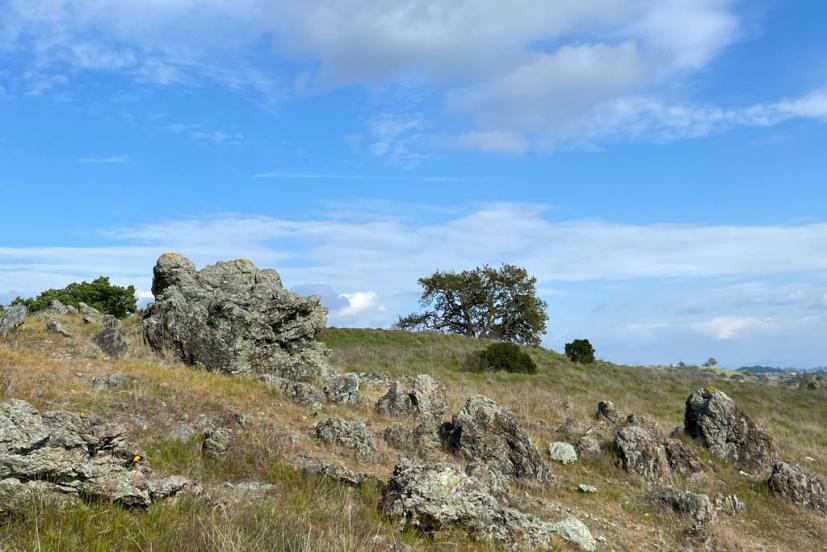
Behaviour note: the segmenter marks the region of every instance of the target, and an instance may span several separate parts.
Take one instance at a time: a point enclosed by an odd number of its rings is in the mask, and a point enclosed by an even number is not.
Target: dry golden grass
[[[312,455],[387,479],[398,454],[382,442],[381,431],[395,419],[376,413],[371,406],[386,389],[367,386],[362,390],[368,399],[361,410],[327,406],[321,418],[335,413],[345,418],[365,420],[384,457],[368,463],[339,448],[326,446],[311,436],[316,417],[251,378],[224,376],[164,361],[143,347],[135,319],[125,323],[132,345],[129,360],[107,361],[87,339],[96,330],[70,317],[62,321],[75,337],[68,339],[43,332],[44,323],[33,316],[14,336],[0,343],[0,399],[22,398],[42,409],[85,410],[125,424],[156,472],[185,474],[210,488],[220,489],[223,482],[260,481],[277,485],[267,500],[220,509],[189,500],[160,504],[145,512],[128,512],[103,504],[82,504],[62,510],[51,504],[33,504],[27,515],[6,520],[0,535],[1,550],[381,550],[401,539],[421,549],[447,550],[486,549],[459,533],[441,533],[432,540],[400,533],[376,512],[377,489],[350,489],[300,473],[289,466],[298,455]],[[537,375],[466,372],[466,358],[485,344],[465,338],[389,331],[328,329],[320,336],[334,352],[333,362],[340,370],[404,375],[430,373],[448,388],[450,412],[458,410],[470,394],[485,394],[515,412],[541,451],[561,436],[555,429],[569,416],[588,425],[598,400],[611,399],[623,414],[636,413],[654,419],[665,433],[682,423],[684,399],[696,388],[711,383],[729,394],[775,437],[785,457],[798,463],[805,455],[817,459],[806,468],[827,476],[827,396],[824,389],[810,391],[752,381],[732,382],[727,372],[631,368],[600,362],[590,366],[573,365],[557,353],[539,349],[530,350],[538,365]],[[552,466],[556,480],[549,488],[514,487],[516,505],[549,520],[560,519],[567,508],[616,550],[674,550],[686,541],[687,523],[677,515],[654,508],[641,499],[646,491],[641,481],[620,471],[609,454],[595,461],[583,460],[571,466]],[[825,519],[771,498],[762,484],[745,481],[730,467],[698,451],[710,465],[709,477],[689,483],[681,479],[676,484],[709,493],[735,493],[748,504],[747,514],[716,521],[711,530],[719,550],[822,550],[827,542]],[[245,414],[247,427],[236,432],[231,452],[219,461],[203,459],[197,439],[182,443],[166,437],[174,426],[202,415],[231,419],[236,412]],[[104,379],[114,372],[129,374],[133,381],[120,389],[92,386],[93,378]],[[575,491],[578,483],[596,484],[600,493],[586,496]]]

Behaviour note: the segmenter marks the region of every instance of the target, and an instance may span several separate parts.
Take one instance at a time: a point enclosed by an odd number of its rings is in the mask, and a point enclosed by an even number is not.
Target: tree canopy
[[[571,361],[586,364],[594,363],[595,357],[595,350],[594,348],[588,339],[576,339],[565,345],[565,354]]]
[[[31,313],[47,308],[54,299],[64,304],[77,307],[79,303],[83,302],[103,312],[122,318],[137,310],[134,286],[122,287],[111,284],[108,277],[102,276],[90,282],[73,283],[62,289],[52,289],[44,291],[36,297],[24,299],[18,298],[14,300],[12,304],[25,304]]]
[[[537,297],[535,286],[536,278],[529,276],[525,269],[517,266],[505,264],[498,268],[485,266],[459,272],[449,271],[438,271],[417,281],[423,289],[420,302],[423,311],[401,317],[396,324],[396,328],[414,330],[428,330],[533,345],[539,344],[541,335],[546,332],[546,302]]]

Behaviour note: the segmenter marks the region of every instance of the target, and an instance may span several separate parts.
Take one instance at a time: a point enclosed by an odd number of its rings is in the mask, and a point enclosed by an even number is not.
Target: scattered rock
[[[556,429],[556,432],[568,438],[572,438],[583,433],[585,425],[575,418],[571,417],[567,417]]]
[[[597,487],[592,485],[584,484],[579,484],[577,488],[578,491],[584,493],[590,494],[597,493],[598,491]]]
[[[295,381],[269,374],[262,374],[257,376],[257,379],[264,382],[298,404],[309,408],[316,412],[320,411],[323,407],[324,394],[319,389],[308,383],[299,381]]]
[[[539,453],[527,434],[517,422],[513,414],[486,397],[477,395],[468,399],[461,410],[453,416],[453,421],[443,431],[444,445],[449,452],[461,455],[470,461],[482,461],[494,466],[504,475],[515,478],[543,482],[552,478]]]
[[[609,448],[612,442],[613,438],[611,430],[604,424],[598,424],[598,425],[588,429],[578,440],[575,448],[581,457],[591,458],[595,458],[601,455],[603,451]]]
[[[147,479],[146,486],[152,501],[155,501],[168,498],[173,497],[186,492],[187,494],[198,495],[202,493],[202,489],[197,485],[185,477],[176,475],[167,477]]]
[[[501,506],[498,500],[488,492],[484,484],[446,463],[417,465],[404,461],[395,467],[391,478],[383,491],[379,506],[380,510],[384,515],[397,520],[400,529],[408,528],[427,533],[447,528],[460,528],[475,537],[512,548],[550,548],[553,534],[570,540],[584,550],[595,550],[596,543],[585,526],[577,520],[567,519],[557,524],[545,522],[514,509]]]
[[[53,312],[53,313],[57,315],[64,316],[71,314],[71,312],[69,308],[61,302],[57,300],[52,300],[49,304],[49,310]]]
[[[617,429],[615,435],[614,446],[620,460],[621,467],[628,472],[638,474],[650,483],[671,481],[671,470],[665,448],[661,443],[661,435],[655,426],[643,418],[634,415],[630,415],[624,425]]]
[[[748,473],[765,474],[769,472],[776,456],[776,448],[770,436],[758,428],[755,424],[726,394],[711,386],[697,390],[688,397],[685,410],[684,427],[686,434],[696,439],[714,454],[731,462]]]
[[[78,310],[84,323],[89,324],[94,324],[102,322],[103,315],[100,311],[86,304],[87,303],[80,302],[78,305]]]
[[[413,432],[397,422],[386,428],[383,432],[383,440],[390,446],[399,450],[409,450],[414,448],[414,441]]]
[[[552,442],[549,446],[549,455],[551,459],[565,465],[575,463],[577,460],[577,454],[575,448],[571,444],[563,442]]]
[[[202,454],[207,457],[214,458],[218,458],[224,455],[227,451],[233,436],[233,431],[226,427],[216,427],[207,429],[204,434],[204,439],[202,443]]]
[[[64,337],[71,338],[72,336],[62,325],[58,320],[52,319],[47,322],[46,327],[46,331],[52,333],[56,333]]]
[[[114,316],[106,315],[103,319],[104,328],[92,337],[92,342],[96,344],[103,352],[111,358],[121,358],[128,352],[128,344],[122,333],[120,323]]]
[[[746,510],[746,505],[735,495],[728,495],[718,494],[713,498],[713,503],[715,510],[727,515],[733,515],[745,512]]]
[[[472,462],[466,466],[465,473],[470,477],[475,479],[485,488],[487,492],[497,500],[500,505],[504,506],[508,506],[511,493],[508,478],[496,469],[492,469],[489,465],[482,462]]]
[[[395,416],[415,415],[437,419],[442,419],[447,403],[447,399],[444,387],[436,382],[427,374],[422,374],[412,378],[407,378],[404,382],[396,381],[392,383],[386,395],[379,399],[376,406],[376,411]]]
[[[597,409],[597,420],[604,420],[612,423],[616,423],[618,421],[619,417],[614,405],[611,401],[599,401]]]
[[[337,374],[328,378],[324,388],[324,393],[331,402],[352,407],[361,407],[363,400],[359,390],[359,378],[354,374]]]
[[[824,481],[817,476],[806,472],[798,466],[784,462],[776,462],[773,467],[768,482],[768,486],[771,493],[795,504],[812,509],[827,516],[827,494]]]
[[[326,314],[317,297],[302,297],[284,289],[277,271],[269,269],[258,269],[248,260],[220,262],[197,271],[192,263],[181,255],[166,253],[160,257],[155,265],[152,290],[157,300],[146,309],[142,322],[143,338],[152,349],[174,355],[185,363],[227,373],[272,373],[292,380],[311,381],[327,373],[327,349],[314,338],[324,326]]]
[[[120,425],[107,423],[95,416],[58,411],[41,414],[29,403],[19,400],[11,400],[0,403],[0,500],[0,511],[13,511],[21,505],[20,499],[31,496],[32,492],[72,496],[88,500],[101,500],[127,507],[148,507],[154,498],[163,498],[164,490],[180,486],[179,491],[186,486],[181,479],[147,479],[148,468],[142,454],[126,440],[126,429]],[[169,491],[166,496],[179,492]]]
[[[364,422],[347,421],[337,416],[333,416],[324,421],[317,424],[314,428],[317,437],[326,442],[331,443],[354,450],[358,455],[364,458],[374,457],[377,451],[372,438],[370,434],[367,430]]]
[[[650,501],[662,506],[668,507],[681,514],[690,517],[696,524],[707,524],[714,520],[716,516],[716,512],[712,502],[707,495],[703,494],[693,493],[689,491],[680,491],[670,488],[665,487],[655,489],[649,493],[648,497]]]
[[[368,482],[378,485],[379,481],[374,477],[370,475],[357,472],[343,466],[331,464],[320,459],[302,456],[297,459],[297,466],[305,472],[323,476],[343,484],[355,487],[360,487],[363,483]]]
[[[21,304],[13,305],[0,312],[0,338],[6,337],[10,332],[24,323],[28,314],[28,310],[26,306]]]

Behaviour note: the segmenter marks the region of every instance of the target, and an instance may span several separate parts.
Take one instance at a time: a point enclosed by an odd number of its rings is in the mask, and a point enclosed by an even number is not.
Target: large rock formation
[[[9,307],[0,313],[0,338],[4,337],[12,330],[23,324],[25,321],[28,313],[27,306],[20,304]]]
[[[159,258],[154,269],[152,291],[157,300],[147,309],[142,322],[144,339],[153,349],[173,355],[186,363],[228,373],[272,373],[293,380],[310,381],[326,373],[327,349],[314,338],[324,326],[326,314],[317,297],[302,297],[284,289],[278,273],[270,269],[259,269],[247,260],[220,262],[197,271],[192,262],[178,254],[166,253]]]
[[[443,430],[445,446],[449,451],[463,456],[470,461],[482,461],[497,469],[506,476],[515,478],[542,482],[550,478],[550,474],[540,454],[511,412],[501,407],[490,399],[478,395],[468,399],[462,409],[453,416],[453,421]]]
[[[147,507],[155,500],[194,486],[183,477],[154,479],[148,477],[149,469],[139,451],[127,441],[125,428],[119,425],[105,422],[93,416],[60,411],[41,414],[29,403],[19,400],[10,400],[0,404],[0,512],[13,511],[23,506],[28,498],[35,494],[59,495],[90,500],[103,500],[127,507]]]
[[[443,386],[435,381],[428,374],[421,374],[413,378],[393,382],[385,395],[378,400],[376,407],[378,412],[396,416],[414,415],[436,419],[441,419],[444,414],[447,402],[446,392]]]
[[[697,390],[687,398],[685,411],[684,428],[686,434],[698,440],[712,453],[733,463],[741,469],[752,474],[768,474],[776,457],[776,449],[770,436],[759,428],[725,393],[709,386]]]
[[[450,464],[442,463],[427,465],[418,465],[404,461],[395,467],[393,474],[383,491],[379,506],[381,512],[387,516],[398,521],[400,530],[408,528],[427,533],[446,528],[459,528],[478,538],[496,543],[510,549],[550,549],[554,534],[574,543],[583,550],[595,550],[596,542],[586,527],[574,518],[568,518],[558,523],[548,523],[503,505],[489,490],[489,484],[463,473]]]
[[[775,495],[801,506],[805,506],[827,516],[827,493],[824,481],[820,478],[804,471],[798,466],[778,461],[773,467],[768,483],[769,490]]]

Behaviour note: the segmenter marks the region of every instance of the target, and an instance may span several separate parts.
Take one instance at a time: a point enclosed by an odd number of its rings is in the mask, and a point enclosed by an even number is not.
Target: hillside
[[[298,458],[310,456],[387,481],[399,454],[382,440],[382,431],[396,420],[374,410],[375,401],[387,391],[387,378],[428,373],[447,388],[447,420],[474,394],[483,394],[512,411],[547,461],[548,442],[564,440],[593,423],[597,401],[611,400],[623,417],[631,413],[651,419],[665,435],[683,424],[685,399],[696,389],[710,384],[725,392],[775,439],[782,456],[825,478],[827,471],[827,389],[771,385],[723,371],[636,368],[601,362],[586,366],[573,364],[556,352],[531,348],[538,374],[474,373],[465,370],[468,355],[486,344],[462,337],[392,331],[327,328],[319,338],[333,351],[332,364],[340,371],[379,374],[362,378],[363,405],[357,408],[326,404],[318,417],[257,379],[207,372],[162,359],[143,345],[136,317],[124,322],[130,353],[124,360],[108,360],[88,339],[101,328],[72,316],[59,317],[72,338],[46,332],[44,320],[32,315],[25,324],[0,342],[0,400],[24,399],[39,409],[91,413],[124,425],[156,474],[180,474],[199,483],[214,499],[183,498],[154,504],[148,511],[130,510],[97,501],[61,504],[35,500],[22,512],[6,517],[0,539],[2,550],[391,550],[400,542],[421,550],[472,550],[493,548],[457,531],[442,531],[428,537],[411,532],[399,533],[394,524],[378,514],[379,485],[368,480],[353,488],[300,469]],[[701,550],[705,546],[691,538],[691,523],[681,515],[647,501],[644,481],[620,469],[615,455],[608,453],[568,465],[547,462],[555,480],[547,486],[513,484],[513,505],[542,519],[555,520],[569,512],[582,521],[599,541],[598,550],[675,550],[690,542]],[[827,518],[769,495],[766,482],[741,477],[736,469],[684,438],[705,465],[703,477],[677,476],[674,487],[710,494],[736,494],[747,510],[734,516],[718,516],[705,539],[714,550],[827,550]],[[381,454],[372,460],[360,459],[344,449],[325,444],[311,434],[313,425],[331,414],[365,421]],[[201,455],[202,438],[198,433],[186,438],[170,435],[182,424],[195,424],[199,417],[242,420],[225,455],[214,459]],[[257,482],[270,485],[249,501],[230,484]],[[598,487],[596,495],[576,492],[582,482]],[[558,549],[576,549],[558,539]],[[438,460],[460,462],[445,453]]]

